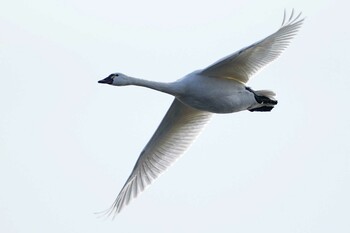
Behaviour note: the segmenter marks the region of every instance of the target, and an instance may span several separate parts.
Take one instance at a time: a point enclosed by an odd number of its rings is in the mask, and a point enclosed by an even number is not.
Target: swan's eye
[[[120,76],[118,75],[120,74],[115,74],[116,77]]]

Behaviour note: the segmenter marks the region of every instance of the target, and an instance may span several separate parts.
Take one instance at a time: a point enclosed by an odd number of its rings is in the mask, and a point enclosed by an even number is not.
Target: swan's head
[[[113,73],[106,78],[102,80],[98,81],[98,83],[107,84],[118,86],[122,86],[129,85],[130,83],[129,77],[123,74],[119,73]]]

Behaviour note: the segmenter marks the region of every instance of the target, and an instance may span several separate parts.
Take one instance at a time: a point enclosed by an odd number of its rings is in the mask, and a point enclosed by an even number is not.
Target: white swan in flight
[[[213,113],[230,113],[244,110],[255,111],[270,111],[277,104],[272,91],[263,90],[255,91],[245,85],[249,79],[259,70],[277,58],[288,45],[301,26],[304,19],[300,19],[301,13],[295,17],[293,11],[287,19],[285,11],[281,27],[273,34],[216,62],[212,65],[204,69],[195,71],[174,82],[168,83],[157,82],[134,78],[120,73],[113,73],[106,78],[97,82],[118,86],[133,85],[146,87],[173,95],[175,99],[154,134],[141,153],[130,175],[111,208],[106,211],[106,215],[119,213],[132,199],[136,197],[185,152],[209,120]]]

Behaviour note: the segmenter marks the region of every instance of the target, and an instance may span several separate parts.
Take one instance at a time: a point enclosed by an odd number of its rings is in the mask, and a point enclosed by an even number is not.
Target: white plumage
[[[144,80],[130,77],[120,73],[114,73],[99,82],[118,86],[133,85],[146,87],[173,95],[175,98],[167,113],[154,134],[141,153],[132,172],[112,206],[105,214],[117,214],[126,205],[149,185],[185,152],[209,120],[213,113],[230,113],[244,110],[255,111],[270,111],[277,104],[272,91],[263,90],[255,91],[245,85],[251,76],[278,57],[289,44],[303,22],[299,14],[295,18],[293,10],[288,20],[285,12],[282,24],[279,30],[266,38],[218,61],[205,69],[196,71],[172,83],[164,83]]]

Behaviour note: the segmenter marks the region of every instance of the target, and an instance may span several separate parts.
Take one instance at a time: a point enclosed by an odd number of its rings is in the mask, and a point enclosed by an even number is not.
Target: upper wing
[[[122,208],[128,204],[132,198],[134,198],[146,188],[155,179],[183,154],[203,128],[210,118],[212,113],[200,111],[185,105],[175,98],[171,106],[152,137],[141,153],[131,174],[111,207],[106,213],[108,214],[116,214],[120,212]]]
[[[284,12],[284,18],[281,26],[278,31],[262,40],[238,51],[218,61],[217,62],[201,71],[202,74],[207,76],[220,77],[233,79],[240,82],[245,83],[249,80],[249,78],[259,70],[277,58],[289,44],[291,40],[295,35],[302,24],[304,19],[299,19],[301,14],[301,13],[294,18],[294,9],[286,22],[286,12]]]

